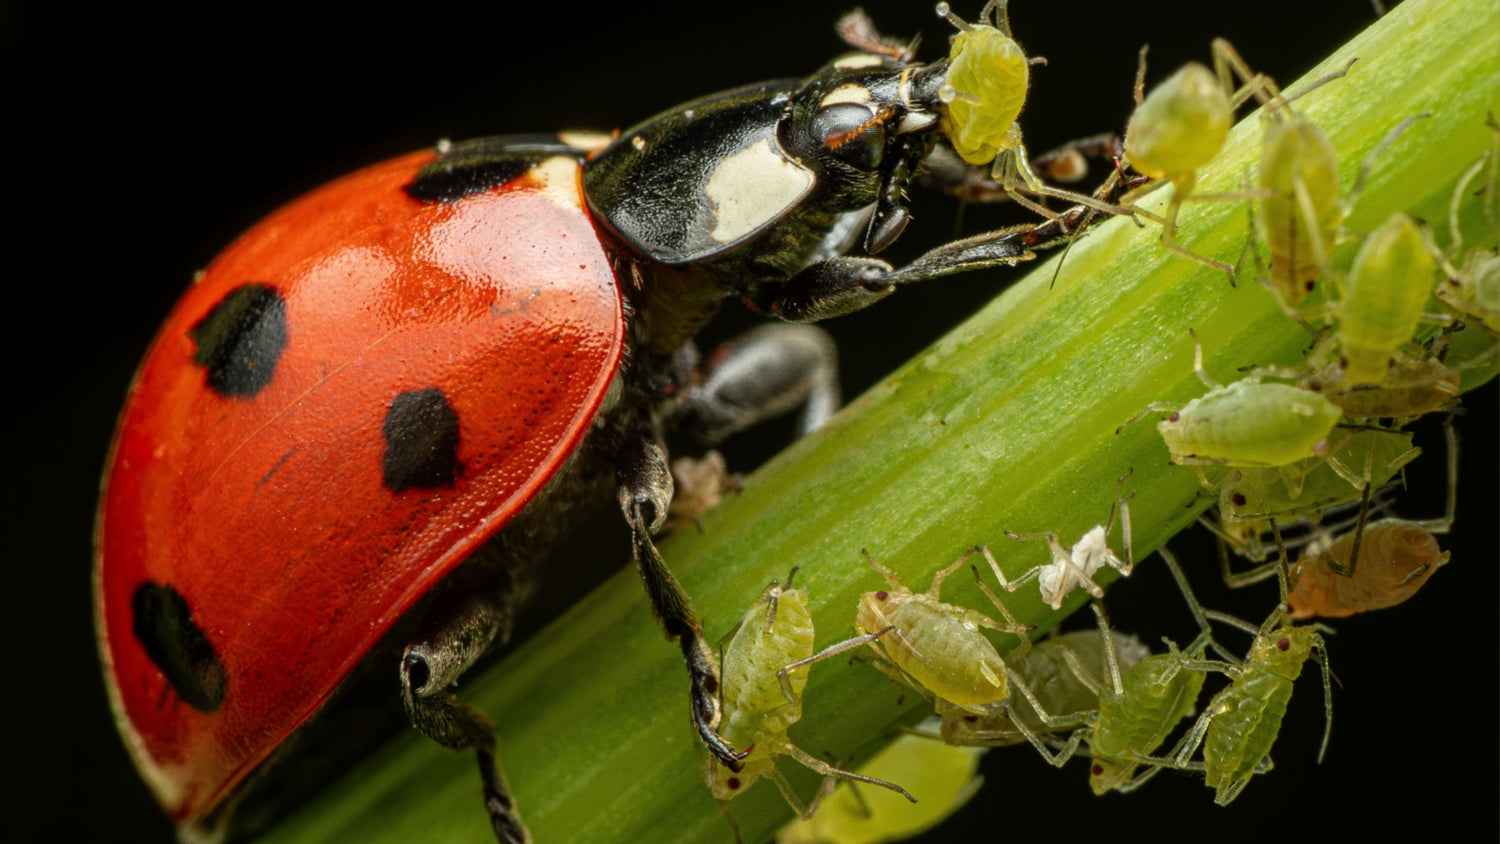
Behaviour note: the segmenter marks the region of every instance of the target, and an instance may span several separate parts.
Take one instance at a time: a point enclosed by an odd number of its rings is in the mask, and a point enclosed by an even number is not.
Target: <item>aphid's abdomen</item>
[[[1360,561],[1353,577],[1337,575],[1328,565],[1331,559],[1347,567],[1355,536],[1352,532],[1339,538],[1324,552],[1299,561],[1298,579],[1289,599],[1292,618],[1321,617],[1330,618],[1345,617],[1359,612],[1390,607],[1406,601],[1421,588],[1436,569],[1447,561],[1448,553],[1441,550],[1434,534],[1414,523],[1388,520],[1368,526],[1361,541]]]
[[[1218,462],[1233,466],[1279,466],[1313,456],[1319,443],[1323,441],[1341,416],[1340,409],[1321,395],[1286,384],[1240,381],[1216,389],[1192,402],[1157,425],[1175,463]]]
[[[1273,286],[1294,304],[1302,301],[1323,270],[1320,256],[1326,258],[1335,241],[1338,215],[1338,183],[1337,154],[1328,138],[1316,125],[1297,115],[1288,115],[1283,119],[1270,122],[1266,128],[1259,171],[1259,188],[1273,192],[1261,200],[1260,214],[1256,218],[1258,231],[1271,252],[1270,270]],[[1305,191],[1315,213],[1311,222],[1301,208],[1297,195],[1299,189]]]
[[[991,26],[975,25],[955,37],[945,88],[940,94],[947,105],[944,128],[951,145],[964,161],[978,165],[990,163],[1006,145],[1005,138],[1024,105],[1029,81],[1029,69],[1024,51],[1008,36]]]
[[[1200,693],[1206,674],[1183,668],[1172,654],[1159,654],[1145,659],[1121,676],[1123,695],[1106,688],[1101,691],[1098,717],[1089,745],[1095,761],[1091,774],[1091,786],[1096,794],[1101,794],[1125,782],[1137,766],[1136,753],[1149,755],[1155,751],[1180,720],[1192,710]]]
[[[795,703],[787,702],[776,673],[789,663],[811,656],[814,650],[814,631],[805,589],[780,592],[774,621],[769,632],[765,629],[767,602],[765,594],[745,616],[740,627],[724,652],[722,675],[723,724],[720,734],[737,748],[763,743],[763,735],[784,734],[801,716],[801,696],[808,680],[808,673],[805,669],[787,674]]]
[[[1339,331],[1346,377],[1351,384],[1383,384],[1394,351],[1413,336],[1431,293],[1436,264],[1426,245],[1416,222],[1398,211],[1366,239],[1350,270],[1345,298],[1340,307],[1341,319]]]
[[[1221,149],[1232,123],[1232,112],[1228,98],[1214,73],[1205,66],[1195,62],[1188,64],[1155,88],[1135,111],[1128,126],[1125,144],[1131,165],[1138,171],[1152,178],[1170,178],[1192,173],[1209,162]]]
[[[891,661],[935,695],[965,709],[978,710],[1005,699],[1008,693],[1005,665],[988,639],[974,626],[965,622],[958,611],[924,595],[913,595],[906,598],[887,618],[897,628],[882,638],[882,644]]]
[[[1217,790],[1216,801],[1222,803],[1227,793],[1238,783],[1248,778],[1262,759],[1268,755],[1279,731],[1293,690],[1293,682],[1282,676],[1254,667],[1247,667],[1244,674],[1216,697],[1210,706],[1215,716],[1209,727],[1203,750],[1207,784]]]

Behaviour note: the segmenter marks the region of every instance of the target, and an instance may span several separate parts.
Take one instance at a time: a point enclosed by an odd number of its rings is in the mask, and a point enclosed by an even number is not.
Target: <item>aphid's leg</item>
[[[1016,715],[1011,716],[1011,723],[1050,765],[1060,768],[1074,755],[1087,730],[1081,728],[1087,724],[1094,713],[1086,712],[1062,716],[1051,716],[1024,682],[1013,673],[1008,678],[1009,682],[1025,699],[1049,731],[1056,732],[1073,727],[1071,735],[1061,750],[1056,753],[1049,751],[1045,743]],[[1004,705],[1008,709],[1013,709],[1008,701]]]
[[[791,695],[787,677],[791,671],[832,657],[867,644],[874,644],[882,636],[894,630],[894,626],[889,626],[882,630],[874,633],[863,634],[834,644],[811,656],[788,664],[776,672],[784,694],[792,704],[796,702]]]
[[[880,779],[859,774],[833,766],[807,753],[789,742],[785,742],[782,747],[785,753],[803,765],[820,774],[882,787],[900,794],[914,804],[917,799],[899,785]],[[810,817],[809,813],[803,817]]]
[[[799,817],[806,819],[811,817],[811,812],[808,807],[793,790],[790,784],[777,768],[773,765],[763,775],[775,784],[788,804]],[[782,748],[777,748],[778,753]]]
[[[692,716],[700,737],[712,754],[724,765],[734,771],[740,770],[744,753],[737,753],[717,733],[722,714],[717,693],[720,683],[718,662],[704,638],[702,627],[690,600],[657,551],[651,536],[663,524],[673,492],[672,479],[667,467],[665,450],[654,437],[641,433],[623,449],[617,474],[618,499],[632,534],[635,561],[653,610],[669,638],[678,639],[689,672]]]
[[[1229,42],[1222,38],[1215,38],[1212,44],[1216,74],[1225,92],[1230,92],[1230,104],[1236,108],[1253,96],[1263,104],[1276,108],[1289,108],[1279,89],[1270,76],[1251,71],[1248,65]],[[1233,82],[1236,75],[1242,80],[1242,86],[1237,90]],[[1339,74],[1329,78],[1338,78]]]
[[[1008,592],[1014,592],[1021,586],[1039,577],[1042,566],[1037,566],[1030,569],[1014,580],[1007,580],[998,562],[987,546],[975,546],[975,550],[979,551],[986,559],[1001,586]],[[1041,538],[1048,539],[1053,543],[1057,543],[1055,534],[1047,533],[1022,535],[1007,531],[1006,535],[1013,539],[1022,541]]]
[[[1423,113],[1404,120],[1387,133],[1385,137],[1361,160],[1354,181],[1349,190],[1340,201],[1338,207],[1338,220],[1346,219],[1352,211],[1363,191],[1374,162],[1415,122],[1432,116],[1431,113]]]
[[[1336,574],[1346,577],[1353,577],[1357,570],[1362,542],[1366,527],[1371,494],[1371,486],[1367,481],[1364,486],[1360,502],[1360,508],[1347,564],[1342,563],[1330,555],[1327,562],[1328,568]]]
[[[1238,663],[1238,658],[1219,644],[1213,635],[1211,626],[1203,608],[1195,595],[1174,555],[1164,545],[1158,551],[1172,575],[1200,631],[1199,635],[1190,651],[1201,645],[1207,645],[1231,663]]]
[[[1445,511],[1443,516],[1439,518],[1414,521],[1416,525],[1434,534],[1445,534],[1450,531],[1455,518],[1457,494],[1457,485],[1459,466],[1459,436],[1454,423],[1454,414],[1450,413],[1444,421],[1444,431],[1447,450],[1447,489]]]
[[[406,646],[400,669],[403,705],[412,724],[427,736],[450,749],[475,749],[483,788],[484,800],[496,838],[505,844],[527,844],[531,839],[519,816],[495,754],[496,739],[494,726],[484,714],[460,701],[448,690],[492,645],[508,638],[513,620],[513,591],[508,578],[499,574],[503,581],[483,589],[455,590],[442,597],[426,614],[415,638]]]
[[[1026,199],[1018,191],[1017,176],[1027,191],[1042,196],[1049,196],[1092,208],[1110,215],[1129,215],[1129,211],[1117,205],[1075,192],[1049,186],[1038,177],[1032,168],[1024,145],[1017,142],[1012,150],[1002,151],[996,164],[1002,166],[1001,159],[1005,159],[1002,171],[1002,185],[1014,201],[1050,219],[1058,219],[1060,215],[1032,201]]]
[[[1172,179],[1173,194],[1162,220],[1162,232],[1159,239],[1162,246],[1172,253],[1200,264],[1225,273],[1231,285],[1234,285],[1235,269],[1233,265],[1198,253],[1176,244],[1177,221],[1182,204],[1189,198],[1196,180],[1196,173],[1188,173]]]
[[[1120,517],[1122,544],[1124,559],[1117,558],[1106,548],[1108,564],[1120,571],[1123,576],[1129,576],[1133,570],[1133,555],[1132,526],[1129,513],[1129,502],[1134,496],[1135,492],[1124,493],[1124,483],[1133,473],[1133,466],[1117,479],[1117,494],[1112,504],[1105,528],[1106,539],[1113,528],[1116,512]]]
[[[1325,702],[1325,728],[1317,760],[1319,764],[1323,762],[1330,739],[1332,718],[1332,673],[1327,655],[1325,639],[1318,633],[1314,632],[1311,637],[1313,645],[1317,652],[1322,674]]]
[[[1013,634],[1019,639],[1016,647],[1021,658],[1028,654],[1032,644],[1029,633],[1036,626],[1020,624],[991,589],[982,581],[977,567],[971,566],[977,586],[998,610],[1006,620],[1007,624],[1002,624],[978,612],[971,611],[965,615],[981,626]]]
[[[820,427],[841,407],[836,346],[824,330],[810,325],[765,324],[721,345],[710,357],[703,383],[690,391],[676,407],[703,441],[714,444],[738,431],[801,406],[803,410],[798,435],[806,434]]]

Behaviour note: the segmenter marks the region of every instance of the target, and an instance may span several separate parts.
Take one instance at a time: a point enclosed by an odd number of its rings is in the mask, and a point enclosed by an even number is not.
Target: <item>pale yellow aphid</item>
[[[799,749],[786,734],[802,715],[802,694],[808,680],[807,671],[782,670],[786,666],[812,654],[814,647],[814,629],[805,589],[784,589],[780,583],[772,580],[740,622],[722,655],[722,717],[719,734],[731,746],[748,749],[741,771],[733,772],[711,757],[704,760],[704,774],[711,791],[719,801],[729,801],[762,777],[772,780],[795,811],[804,816],[810,811],[776,768],[775,758],[786,755],[822,775],[867,782],[899,793],[909,800],[915,799],[897,784],[836,768]]]
[[[972,25],[955,15],[946,1],[937,4],[936,12],[959,30],[951,46],[946,81],[938,95],[947,106],[943,119],[944,134],[963,161],[975,165],[992,164],[992,176],[1012,200],[1045,217],[1057,219],[1059,215],[1020,193],[1021,189],[1038,196],[1049,196],[1088,206],[1107,213],[1119,213],[1120,209],[1095,198],[1046,185],[1033,171],[1017,120],[1025,104],[1031,61],[1012,36],[1006,11],[1007,0],[989,0]]]
[[[977,772],[983,748],[950,746],[915,735],[904,734],[856,769],[859,774],[882,779],[899,778],[922,797],[913,805],[886,791],[857,789],[853,784],[825,780],[825,788],[833,786],[811,819],[792,821],[777,833],[778,844],[873,844],[901,840],[928,830],[952,815],[977,793],[984,780]]]
[[[1125,142],[1126,158],[1133,169],[1157,181],[1127,194],[1121,201],[1121,206],[1138,213],[1137,201],[1165,183],[1173,186],[1173,194],[1163,216],[1144,214],[1162,223],[1161,242],[1167,249],[1183,257],[1225,272],[1232,280],[1235,270],[1230,264],[1200,255],[1176,244],[1176,223],[1181,204],[1193,194],[1199,171],[1218,155],[1232,126],[1234,110],[1252,95],[1264,102],[1280,101],[1280,92],[1267,76],[1252,74],[1227,41],[1216,39],[1213,43],[1216,71],[1191,61],[1145,95],[1146,47],[1141,50],[1135,89],[1136,109],[1128,124]],[[1231,80],[1236,73],[1245,83],[1244,87],[1234,91]]]

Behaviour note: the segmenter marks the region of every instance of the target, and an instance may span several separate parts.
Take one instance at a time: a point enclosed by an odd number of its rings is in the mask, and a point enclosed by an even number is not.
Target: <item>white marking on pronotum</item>
[[[868,53],[855,53],[840,57],[833,62],[833,66],[840,69],[858,69],[872,67],[881,65],[884,60],[881,56]]]
[[[709,236],[718,243],[730,243],[755,231],[799,202],[812,187],[814,177],[810,171],[773,150],[768,139],[764,139],[724,159],[715,169],[704,188],[704,193],[713,206],[716,225]]]
[[[849,83],[839,87],[830,93],[821,100],[820,106],[825,108],[832,105],[843,103],[849,103],[864,104],[870,102],[872,95],[867,87],[856,83]]]

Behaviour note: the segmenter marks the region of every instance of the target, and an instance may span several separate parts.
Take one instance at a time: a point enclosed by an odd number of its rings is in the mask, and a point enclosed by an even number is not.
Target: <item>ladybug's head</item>
[[[729,91],[684,104],[625,131],[586,164],[585,191],[594,216],[643,258],[670,265],[714,263],[729,266],[728,276],[744,277],[742,262],[753,261],[749,275],[790,274],[818,256],[840,252],[862,232],[866,252],[879,252],[898,236],[907,218],[901,191],[942,132],[942,89],[948,60],[922,66],[891,52],[857,52],[838,58],[805,79],[782,79]]]

